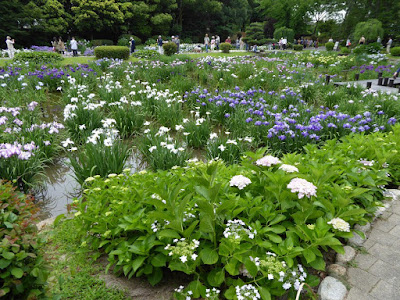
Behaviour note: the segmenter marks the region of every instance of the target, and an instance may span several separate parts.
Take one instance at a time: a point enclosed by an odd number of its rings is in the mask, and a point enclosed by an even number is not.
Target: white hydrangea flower
[[[251,183],[251,180],[248,178],[242,175],[235,175],[237,176],[233,176],[230,181],[230,186],[235,186],[239,188],[241,190],[245,187]]]
[[[345,232],[350,232],[350,224],[342,219],[340,218],[335,218],[330,221],[326,223],[332,225],[334,229]]]
[[[287,188],[291,189],[291,192],[294,193],[298,192],[298,198],[301,199],[305,196],[309,198],[312,196],[316,196],[316,193],[317,187],[310,182],[304,179],[300,178],[293,178],[287,186]]]
[[[298,169],[298,168],[292,165],[284,164],[283,164],[278,168],[288,173],[292,173],[300,171]]]
[[[256,161],[256,165],[261,166],[266,166],[271,167],[269,166],[275,165],[281,163],[281,161],[276,157],[269,155],[266,156]]]

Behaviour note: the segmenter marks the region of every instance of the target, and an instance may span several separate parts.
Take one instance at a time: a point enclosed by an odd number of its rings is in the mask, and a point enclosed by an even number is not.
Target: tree
[[[366,41],[376,41],[378,36],[383,37],[384,32],[382,27],[382,23],[379,20],[375,19],[371,19],[365,22],[359,22],[356,26],[354,33],[354,37],[357,42],[363,35],[365,37]]]
[[[264,24],[262,23],[257,22],[255,23],[251,23],[248,27],[246,33],[246,37],[242,39],[250,45],[262,45],[266,43],[266,38],[264,34]]]
[[[74,15],[74,24],[81,33],[90,32],[91,34],[91,38],[93,38],[93,31],[98,32],[102,32],[102,31],[115,33],[119,33],[119,27],[124,21],[124,15],[120,9],[120,4],[114,0],[105,0],[101,1],[89,0],[71,0],[72,5],[71,9]]]
[[[292,43],[294,39],[294,31],[291,29],[286,27],[283,27],[276,29],[274,33],[274,39],[276,40],[280,40],[282,37],[287,39],[287,41]]]

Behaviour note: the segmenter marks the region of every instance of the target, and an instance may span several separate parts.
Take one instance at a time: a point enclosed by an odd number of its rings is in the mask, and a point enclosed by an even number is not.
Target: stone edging
[[[371,223],[367,223],[365,226],[356,225],[355,229],[365,233],[365,239],[355,233],[353,237],[348,240],[348,245],[344,246],[345,254],[337,254],[335,264],[331,264],[328,268],[328,273],[330,276],[325,277],[319,286],[318,293],[321,300],[345,300],[348,292],[346,287],[343,282],[345,279],[347,272],[348,263],[354,259],[357,253],[354,248],[362,247],[364,243],[367,239],[371,230]],[[396,189],[389,189],[385,191],[384,196],[392,199],[383,201],[384,206],[379,208],[376,212],[372,223],[389,209],[395,201],[400,201],[400,190]]]

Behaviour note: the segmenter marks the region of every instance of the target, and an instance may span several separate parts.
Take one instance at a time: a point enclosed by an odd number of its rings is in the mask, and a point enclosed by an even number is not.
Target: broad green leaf
[[[214,268],[211,272],[208,273],[207,280],[210,285],[215,287],[219,287],[223,282],[225,278],[225,270],[223,269]]]
[[[2,259],[0,259],[0,269],[3,269],[9,266],[11,262],[10,260]]]
[[[246,259],[244,262],[244,264],[247,270],[254,279],[257,275],[258,271],[258,269],[254,262],[249,259]]]
[[[13,268],[11,269],[11,273],[15,278],[19,278],[18,279],[22,277],[24,272],[23,271],[21,268]]]
[[[258,286],[258,290],[262,299],[265,300],[271,300],[271,295],[268,289],[264,287],[260,286]]]
[[[14,258],[15,254],[11,252],[3,252],[2,255],[5,259],[10,260],[12,260]]]
[[[325,262],[322,257],[316,257],[316,259],[310,263],[310,266],[314,268],[315,269],[324,271],[325,269]]]
[[[204,248],[200,253],[200,257],[205,264],[210,265],[217,263],[219,256],[216,250],[215,250],[208,248]]]
[[[166,256],[164,254],[160,253],[158,254],[152,258],[151,263],[154,267],[162,267],[166,266]]]
[[[174,231],[176,230],[169,229],[165,229],[158,232],[158,237],[161,238],[171,238],[176,239],[174,238],[180,239],[181,237],[178,232]]]
[[[278,235],[271,233],[267,233],[266,235],[272,242],[276,243],[280,243],[282,242],[282,238]]]
[[[200,298],[201,296],[205,297],[206,287],[198,280],[194,280],[188,284],[187,289],[193,292],[192,298]]]
[[[309,249],[305,249],[303,252],[303,254],[306,259],[307,263],[309,263],[315,260],[316,256],[313,251],[312,251]]]
[[[225,265],[225,269],[230,275],[235,276],[239,275],[239,261],[233,258],[231,259],[230,259],[228,263]]]
[[[161,268],[154,268],[153,272],[147,276],[147,278],[149,282],[152,286],[154,286],[158,283],[160,282],[163,277],[163,273]]]
[[[132,263],[132,268],[135,273],[140,267],[141,267],[144,262],[146,258],[145,256],[140,256],[136,258]]]

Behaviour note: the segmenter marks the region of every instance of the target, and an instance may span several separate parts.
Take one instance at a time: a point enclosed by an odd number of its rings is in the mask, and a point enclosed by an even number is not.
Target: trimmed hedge
[[[124,46],[99,46],[94,49],[94,52],[97,59],[104,58],[127,59],[128,59],[130,54],[130,51],[128,47]]]
[[[232,45],[229,43],[221,43],[220,46],[221,51],[224,53],[229,53],[231,48],[232,48]]]
[[[293,47],[295,51],[302,51],[303,49],[303,45],[294,45]]]
[[[93,47],[101,46],[106,45],[113,45],[113,41],[112,40],[104,39],[96,39],[91,41]]]
[[[164,53],[168,56],[171,56],[177,52],[177,45],[173,42],[170,42],[163,44]]]
[[[350,54],[351,52],[349,48],[345,47],[341,47],[340,50],[341,48],[341,53],[344,54]]]
[[[390,53],[394,56],[400,56],[400,47],[392,47]]]
[[[37,64],[51,63],[55,63],[63,60],[63,56],[58,53],[54,52],[39,51],[37,52],[22,52],[16,53],[13,60],[16,61],[31,62]]]
[[[332,51],[334,47],[334,43],[332,42],[327,42],[325,45],[327,51]]]
[[[37,229],[35,225],[35,220],[33,216],[37,213],[38,209],[33,202],[33,198],[28,197],[22,193],[16,191],[12,184],[0,180],[0,275],[0,298],[5,297],[5,299],[38,299],[44,295],[44,288],[46,284],[48,273],[44,260],[39,254],[39,245],[41,241],[37,236]]]

